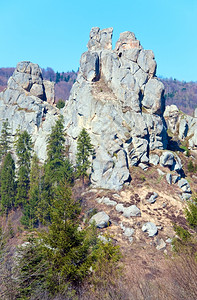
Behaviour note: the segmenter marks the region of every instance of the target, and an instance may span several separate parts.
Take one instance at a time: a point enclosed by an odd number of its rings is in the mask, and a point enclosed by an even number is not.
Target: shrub
[[[59,99],[56,105],[57,108],[60,109],[64,107],[65,105],[65,101],[61,99]]]

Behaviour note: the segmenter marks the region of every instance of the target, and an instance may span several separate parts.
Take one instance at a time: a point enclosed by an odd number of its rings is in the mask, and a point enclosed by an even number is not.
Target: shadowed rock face
[[[56,119],[59,112],[56,108],[50,105],[54,103],[54,83],[47,81],[43,81],[41,70],[38,65],[30,62],[21,62],[18,63],[14,72],[8,81],[7,89],[0,93],[0,132],[1,130],[3,121],[8,119],[13,137],[16,133],[16,129],[26,130],[31,134],[34,144],[34,148],[42,162],[46,159],[46,138],[50,131]]]
[[[114,50],[112,50],[112,28],[100,30],[97,26],[90,31],[90,39],[88,43],[88,51],[82,54],[79,73],[76,82],[72,88],[71,95],[64,109],[65,127],[69,138],[74,161],[76,150],[76,138],[83,127],[85,127],[91,137],[92,142],[95,148],[95,153],[91,178],[92,183],[96,186],[112,189],[120,189],[125,182],[130,180],[129,166],[136,165],[149,162],[149,151],[156,149],[165,149],[167,143],[166,136],[166,130],[163,117],[163,112],[165,108],[165,104],[163,95],[164,91],[164,86],[155,76],[156,68],[156,64],[152,50],[144,50],[132,32],[123,32],[117,42]]]

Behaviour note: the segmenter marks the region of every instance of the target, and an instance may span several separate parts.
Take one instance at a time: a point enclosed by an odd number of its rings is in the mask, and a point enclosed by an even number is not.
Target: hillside
[[[197,242],[197,109],[193,117],[182,112],[176,105],[165,106],[164,85],[156,75],[156,63],[153,51],[144,49],[131,31],[122,32],[113,49],[112,44],[113,28],[101,29],[95,26],[91,30],[86,52],[81,55],[79,72],[55,73],[50,67],[43,71],[37,64],[26,61],[19,62],[14,70],[2,70],[3,79],[9,71],[11,75],[7,85],[0,94],[0,273],[0,299],[5,300],[13,299],[42,300],[149,300],[197,300],[197,264],[196,260]],[[65,86],[72,89],[64,107],[60,108],[56,105],[58,88],[60,93]]]
[[[161,80],[165,86],[165,90],[166,104],[167,105],[175,104],[179,109],[185,113],[190,115],[193,116],[193,112],[194,110],[197,106],[197,82],[191,82],[179,81],[175,79],[169,78],[171,79],[163,78]]]

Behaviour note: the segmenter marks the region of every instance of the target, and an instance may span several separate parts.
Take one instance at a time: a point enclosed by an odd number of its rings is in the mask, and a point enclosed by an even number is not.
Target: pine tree
[[[47,142],[47,160],[45,166],[45,174],[47,178],[50,182],[54,184],[55,183],[56,185],[62,181],[64,182],[64,180],[71,181],[73,176],[73,170],[71,165],[67,157],[66,158],[65,143],[64,129],[63,120],[63,116],[61,115],[58,119],[55,124],[52,128],[51,134],[49,136]]]
[[[16,280],[19,284],[19,294],[17,299],[42,299],[41,295],[47,295],[49,299],[54,299],[55,296],[60,296],[64,299],[74,299],[70,296],[74,294],[73,290],[80,285],[87,276],[90,277],[90,267],[98,274],[92,280],[92,284],[104,284],[109,277],[113,270],[118,270],[118,262],[120,258],[119,248],[113,245],[112,241],[103,242],[97,238],[97,229],[92,225],[79,231],[79,227],[80,217],[79,219],[80,208],[79,204],[72,199],[71,190],[67,184],[60,184],[56,190],[52,201],[51,212],[51,224],[48,229],[40,232],[38,238],[29,240],[27,247],[22,247],[19,257],[19,261],[17,265],[19,269],[19,273]]]
[[[15,181],[15,164],[13,159],[10,153],[8,153],[4,158],[1,173],[1,207],[3,212],[8,213],[10,209],[14,207],[15,197],[15,190],[16,186]]]
[[[17,190],[16,199],[16,206],[24,206],[27,201],[29,188],[29,177],[30,171],[31,155],[32,145],[31,138],[27,131],[22,131],[24,132],[18,133],[17,138],[15,145],[17,157],[18,158],[17,163],[19,167],[18,172]]]
[[[38,225],[38,215],[37,211],[39,203],[41,199],[41,183],[42,169],[40,165],[39,164],[39,160],[36,154],[34,154],[33,159],[32,157],[30,176],[30,181],[29,198],[24,206],[23,215],[21,219],[21,223],[27,227],[32,228]]]
[[[47,273],[49,288],[53,293],[58,292],[65,289],[68,283],[71,284],[78,284],[84,277],[88,275],[90,266],[92,265],[94,257],[91,252],[92,252],[91,246],[95,238],[94,234],[90,237],[87,230],[78,231],[80,207],[79,204],[72,199],[71,193],[71,189],[66,185],[61,184],[56,190],[52,203],[51,212],[51,224],[47,231],[41,233],[40,238],[45,246],[44,250],[45,254],[46,260],[50,262],[50,266]]]
[[[11,136],[10,129],[8,121],[8,119],[7,118],[5,122],[3,122],[2,127],[0,139],[0,159],[2,159],[4,155],[6,155],[10,149],[11,142],[10,139]]]
[[[73,180],[73,168],[69,160],[66,156],[65,145],[65,141],[63,121],[63,116],[60,116],[53,127],[47,141],[48,142],[47,147],[47,158],[46,162],[44,166],[44,176],[42,180],[42,191],[41,200],[38,207],[38,213],[40,222],[50,221],[50,212],[51,202],[53,198],[55,191],[59,184],[64,182],[71,183]]]
[[[92,146],[90,137],[85,129],[83,128],[79,135],[77,142],[77,149],[76,162],[77,176],[82,177],[83,184],[84,186],[84,179],[86,175],[87,177],[87,171],[88,169],[91,165],[89,158],[93,153],[93,144]]]

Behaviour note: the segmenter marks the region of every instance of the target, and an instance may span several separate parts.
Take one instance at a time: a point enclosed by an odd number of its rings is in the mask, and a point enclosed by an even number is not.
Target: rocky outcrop
[[[167,145],[167,137],[165,123],[163,116],[165,105],[163,94],[165,86],[155,77],[156,69],[156,62],[152,51],[143,49],[133,32],[122,32],[113,51],[112,46],[112,38],[113,28],[101,30],[97,27],[91,30],[88,45],[88,51],[81,56],[79,73],[76,82],[73,86],[70,97],[62,111],[64,118],[64,123],[71,154],[71,160],[75,163],[77,140],[78,135],[83,127],[88,131],[95,150],[92,162],[91,182],[94,186],[109,189],[121,189],[124,183],[130,181],[132,175],[129,170],[129,166],[139,165],[146,171],[151,151],[157,149],[165,149]],[[2,118],[0,122],[0,130],[3,120],[8,119],[14,137],[18,128],[27,130],[32,136],[35,150],[42,162],[46,157],[46,138],[60,111],[52,106],[54,102],[54,83],[43,80],[41,70],[38,65],[28,62],[21,62],[17,66],[12,76],[9,80],[7,89],[0,94],[0,114]],[[153,156],[149,162],[156,164]]]
[[[17,129],[26,130],[32,135],[32,139],[34,143],[34,148],[38,155],[41,161],[44,161],[46,157],[46,138],[59,113],[57,109],[51,105],[54,101],[54,83],[42,80],[42,72],[38,65],[30,62],[22,62],[18,63],[14,72],[8,81],[7,89],[0,93],[0,132],[4,121],[8,118],[13,138],[16,133]]]
[[[79,72],[76,82],[72,88],[71,95],[63,111],[65,126],[69,140],[73,161],[75,160],[76,148],[76,140],[79,133],[83,127],[88,131],[95,149],[95,154],[93,158],[91,180],[92,184],[98,187],[110,189],[120,189],[124,183],[130,180],[129,166],[137,165],[140,163],[149,163],[149,150],[160,149],[165,149],[167,144],[165,123],[163,117],[163,113],[165,106],[163,94],[165,89],[163,85],[155,76],[156,64],[152,50],[144,50],[132,32],[123,32],[117,42],[114,50],[112,50],[112,28],[101,30],[97,27],[91,30],[88,45],[88,51],[82,54]]]
[[[183,142],[186,138],[187,140],[188,148],[191,149],[197,150],[197,114],[195,109],[194,113],[194,117],[187,115],[180,111],[179,110],[176,105],[170,105],[172,106],[167,106],[165,110],[164,116],[168,126],[169,130],[175,135]]]

